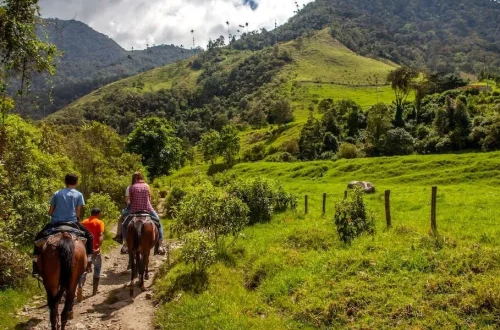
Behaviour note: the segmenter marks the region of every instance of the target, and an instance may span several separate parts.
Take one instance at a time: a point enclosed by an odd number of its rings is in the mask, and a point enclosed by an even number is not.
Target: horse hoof
[[[130,290],[129,295],[131,297],[135,296],[134,295],[134,294],[133,290]]]
[[[146,289],[143,285],[141,288],[141,292],[145,292],[146,290]]]

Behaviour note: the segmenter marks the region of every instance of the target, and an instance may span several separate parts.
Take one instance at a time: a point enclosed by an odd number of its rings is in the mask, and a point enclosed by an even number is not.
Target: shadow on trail
[[[31,329],[38,325],[38,324],[42,322],[42,319],[36,318],[31,318],[30,320],[18,324],[13,328],[16,330],[26,330]]]

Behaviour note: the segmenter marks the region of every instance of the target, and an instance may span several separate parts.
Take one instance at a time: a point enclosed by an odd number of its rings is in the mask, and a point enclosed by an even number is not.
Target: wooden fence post
[[[437,196],[437,186],[433,186],[432,189],[431,208],[431,229],[435,232],[437,231],[436,214],[436,204]]]
[[[392,224],[390,209],[390,190],[386,190],[385,193],[385,206],[386,220],[387,228],[389,228],[393,225]]]
[[[308,212],[308,195],[305,195],[305,214],[309,213]]]
[[[346,189],[344,192],[344,200],[347,199],[348,193],[348,192]]]
[[[326,200],[327,194],[325,193],[323,193],[323,205],[322,203],[323,208],[322,206],[323,216],[326,212]]]

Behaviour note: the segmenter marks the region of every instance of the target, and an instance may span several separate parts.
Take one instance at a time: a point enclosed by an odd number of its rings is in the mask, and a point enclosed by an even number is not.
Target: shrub
[[[344,200],[336,204],[335,209],[335,215],[334,219],[338,234],[341,241],[347,244],[351,244],[355,237],[359,236],[364,232],[373,234],[375,228],[373,215],[367,215],[366,208],[363,198],[363,191],[360,189],[355,189],[346,200]]]
[[[235,240],[243,228],[248,222],[248,216],[249,210],[247,205],[234,195],[226,193],[223,189],[214,187],[210,182],[201,183],[198,188],[185,195],[181,201],[175,218],[176,222],[173,226],[173,230],[178,233],[183,234],[197,230],[201,230],[205,232],[215,244],[219,252],[224,251],[228,246],[225,239],[231,235]]]
[[[24,255],[16,251],[14,248],[10,247],[5,243],[0,243],[0,289],[5,289],[11,287],[17,287],[21,285],[23,280],[27,277],[30,273],[27,267],[29,259]]]
[[[164,207],[167,217],[173,218],[175,215],[177,209],[182,199],[186,194],[186,192],[184,189],[177,186],[174,186],[171,190],[167,197],[165,201],[165,207]]]
[[[274,154],[267,157],[264,160],[268,162],[293,162],[297,161],[297,158],[291,154],[287,152],[281,152]]]
[[[259,161],[265,158],[266,154],[266,148],[264,144],[262,143],[258,143],[253,146],[249,149],[244,152],[243,156],[243,160],[247,162],[252,162]]]
[[[120,212],[118,208],[109,195],[104,193],[92,193],[86,202],[85,212],[84,213],[86,218],[90,216],[92,208],[99,208],[101,211],[101,219],[106,225],[115,220],[120,216]]]
[[[401,128],[396,128],[388,131],[383,138],[383,153],[390,156],[395,155],[408,155],[412,153],[414,149],[414,140],[410,133],[405,130]]]
[[[183,261],[187,264],[192,263],[194,267],[194,272],[204,272],[210,265],[214,263],[215,259],[215,245],[210,239],[209,235],[205,233],[197,231],[195,231],[185,235],[183,239],[183,245],[181,251],[181,257]]]
[[[360,155],[359,154],[357,147],[353,144],[344,142],[340,146],[338,153],[338,157],[340,158],[351,159],[356,158]]]
[[[270,221],[274,211],[281,212],[287,210],[288,208],[295,209],[297,205],[297,199],[292,195],[287,193],[280,183],[264,179],[258,178],[256,179],[243,182],[242,181],[234,182],[228,187],[228,191],[238,197],[248,206],[250,211],[249,215],[251,224]]]

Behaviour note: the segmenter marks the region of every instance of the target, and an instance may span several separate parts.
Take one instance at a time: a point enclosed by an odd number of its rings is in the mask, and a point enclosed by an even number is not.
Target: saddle
[[[47,244],[54,246],[58,243],[65,234],[70,234],[73,240],[81,240],[82,242],[86,242],[85,233],[79,229],[72,223],[60,222],[62,223],[57,224],[41,233],[41,238],[35,241],[35,245],[38,247],[42,247]]]
[[[154,224],[158,227],[160,226],[159,222],[154,219],[149,213],[136,213],[128,215],[131,219],[130,218],[129,227],[131,223],[134,224],[134,227],[142,226],[144,224],[148,222],[152,222]]]

